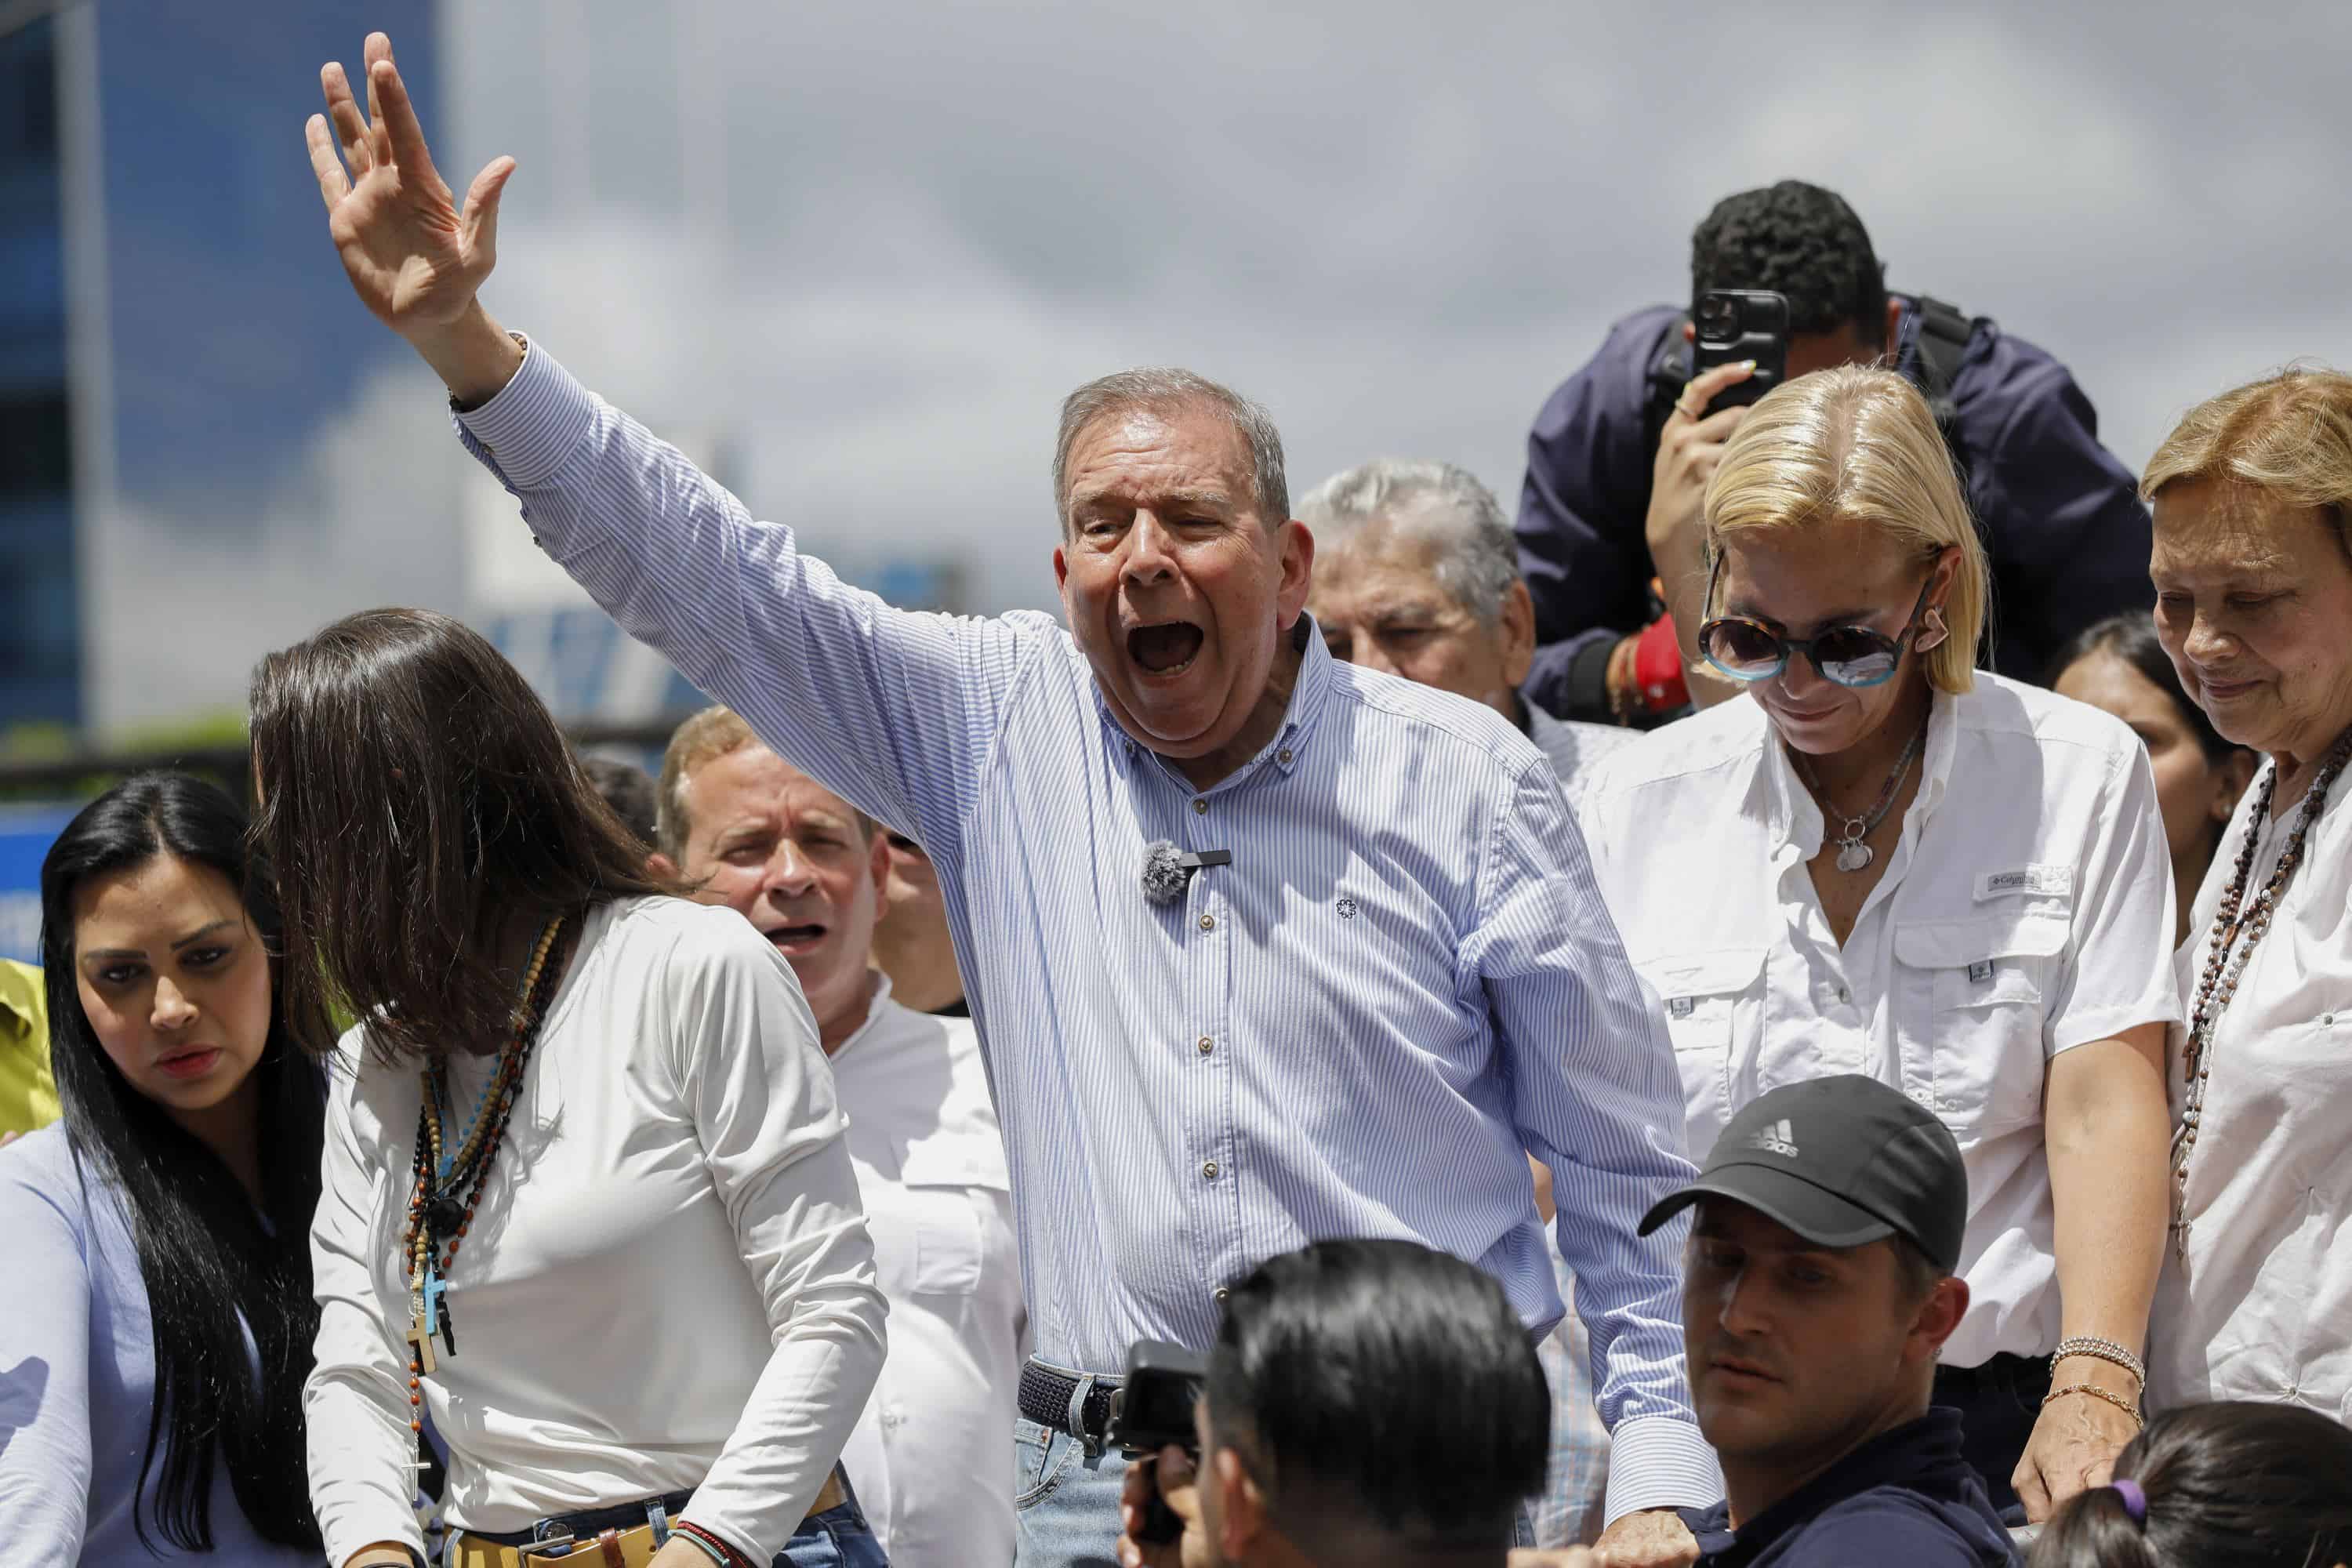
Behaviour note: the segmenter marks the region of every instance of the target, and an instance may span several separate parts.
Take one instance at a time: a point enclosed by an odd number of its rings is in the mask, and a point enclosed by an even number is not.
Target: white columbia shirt
[[[2139,742],[2121,721],[2084,705],[1979,670],[1970,693],[1934,697],[1919,789],[1885,868],[1842,950],[1832,936],[1806,867],[1823,844],[1824,820],[1757,702],[1743,696],[1654,732],[1599,763],[1582,810],[1598,878],[1636,967],[1662,1005],[1685,1089],[1691,1155],[1702,1163],[1731,1113],[1784,1083],[1848,1072],[1870,1074],[1936,1112],[1955,1131],[1968,1168],[1970,1211],[1961,1266],[1973,1302],[1943,1360],[1971,1367],[1998,1353],[2046,1354],[2060,1338],[2053,1204],[2041,1122],[2046,1062],[2063,1050],[2179,1015],[2168,951],[2173,923],[2169,863],[2149,765]]]
[[[455,1527],[495,1532],[526,1529],[540,1518],[693,1489],[687,1515],[763,1563],[781,1552],[831,1471],[882,1366],[884,1311],[844,1124],[810,1011],[784,959],[736,912],[666,897],[624,900],[592,911],[530,1056],[507,1135],[446,1280],[457,1348],[424,1380],[426,1409],[450,1453],[445,1515]],[[409,1265],[402,1246],[421,1091],[419,1072],[367,1055],[363,1026],[345,1036],[330,1091],[320,1200],[311,1229],[315,1289],[322,1311],[305,1405],[310,1488],[331,1564],[379,1540],[423,1547],[415,1512],[408,1388]],[[461,1129],[496,1059],[456,1057],[449,1083]]]
[[[2352,1424],[2352,773],[2337,779],[2272,921],[2219,1022],[2185,1199],[2186,1263],[2169,1249],[2151,1318],[2150,1408],[2215,1399],[2298,1403]],[[2250,829],[2261,832],[2249,887],[2259,890],[2277,866],[2297,810],[2260,826],[2249,822],[2259,784],[2246,793],[2205,878],[2177,964],[2185,1000],[2193,1004],[2216,910]],[[2173,1110],[2182,1108],[2183,1030],[2172,1041]]]
[[[894,1568],[1009,1568],[1014,1553],[1013,1446],[1024,1317],[1006,1161],[974,1026],[967,1020],[919,1014],[890,1000],[887,977],[880,977],[866,1022],[833,1055],[832,1065],[889,1315],[889,1345],[879,1383],[843,1455],[851,1483]]]

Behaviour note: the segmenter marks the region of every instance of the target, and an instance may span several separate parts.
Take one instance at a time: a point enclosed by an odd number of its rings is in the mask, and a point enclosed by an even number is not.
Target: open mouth
[[[765,933],[772,944],[788,957],[805,953],[812,951],[822,942],[830,929],[823,924],[789,924],[772,929]]]
[[[1159,676],[1177,675],[1188,668],[1203,646],[1204,635],[1200,626],[1181,621],[1139,626],[1128,632],[1127,644],[1130,658],[1148,674]]]

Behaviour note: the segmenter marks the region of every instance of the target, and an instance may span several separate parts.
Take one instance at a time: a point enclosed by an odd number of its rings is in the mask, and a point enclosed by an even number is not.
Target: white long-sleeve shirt
[[[2152,1410],[2210,1399],[2296,1403],[2352,1424],[2352,1144],[2344,1125],[2352,1097],[2352,773],[2337,780],[2305,846],[2304,856],[2213,1034],[2210,1068],[2185,1197],[2186,1262],[2168,1248],[2151,1318],[2148,1397]],[[2210,946],[2213,918],[2249,831],[2260,837],[2249,877],[2248,905],[2277,868],[2300,805],[2262,823],[2251,820],[2258,788],[2246,792],[2193,904],[2189,941],[2178,951],[2179,981],[2191,1003]],[[2185,1028],[2171,1037],[2172,1102],[2177,1118],[2184,1100]]]
[[[1013,1490],[1023,1313],[1006,1158],[974,1027],[968,1020],[918,1014],[890,1000],[887,978],[880,979],[866,1021],[833,1055],[832,1064],[859,1186],[871,1226],[880,1282],[890,1307],[890,1342],[880,1381],[843,1455],[845,1468],[894,1568],[1011,1568],[1014,1538]]]
[[[540,1518],[694,1489],[687,1516],[763,1563],[780,1552],[825,1480],[880,1371],[885,1312],[840,1113],[812,1016],[785,961],[734,912],[669,899],[632,899],[593,910],[533,1049],[517,1105],[468,1232],[446,1277],[457,1347],[425,1381],[427,1408],[450,1453],[445,1514],[455,1528],[500,1531],[525,1528]],[[365,1053],[364,1026],[345,1037],[331,1096],[312,1254],[322,1319],[305,1401],[310,1487],[332,1564],[373,1541],[421,1543],[414,1513],[408,1372],[409,1264],[401,1248],[422,1084],[415,1067],[389,1068]],[[462,1125],[495,1058],[452,1058],[450,1090]]]

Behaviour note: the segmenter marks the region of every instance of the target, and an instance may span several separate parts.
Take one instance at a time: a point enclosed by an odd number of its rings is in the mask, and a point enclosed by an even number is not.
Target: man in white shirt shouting
[[[867,964],[889,862],[882,828],[776,755],[729,709],[715,706],[690,718],[674,733],[665,755],[658,802],[656,870],[681,875],[697,899],[739,910],[786,957],[808,998],[850,1127],[848,1142],[890,1315],[887,1356],[873,1395],[843,1455],[843,1466],[895,1568],[1007,1568],[1013,1557],[1013,1445],[1023,1314],[1003,1145],[972,1025],[917,1013],[892,1001],[890,981]]]

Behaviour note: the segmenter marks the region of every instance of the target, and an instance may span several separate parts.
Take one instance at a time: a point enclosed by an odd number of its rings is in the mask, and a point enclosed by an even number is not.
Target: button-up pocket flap
[[[1767,949],[1760,947],[1682,954],[1638,963],[1636,966],[1671,1010],[1678,999],[1714,996],[1745,990],[1761,973]]]
[[[2063,915],[2021,910],[2014,914],[1942,922],[1913,922],[1897,927],[1895,935],[1895,956],[1904,963],[1920,969],[1960,969],[2004,958],[2048,958],[2063,952],[2070,934],[2070,921]]]

